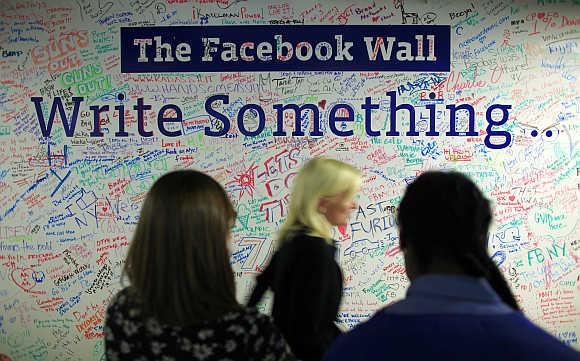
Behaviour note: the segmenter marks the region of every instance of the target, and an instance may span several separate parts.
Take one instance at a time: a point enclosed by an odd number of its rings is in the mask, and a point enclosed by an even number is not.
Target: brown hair
[[[200,172],[189,170],[181,170],[166,174],[157,180],[149,191],[142,207],[139,221],[127,255],[124,273],[130,281],[132,290],[136,295],[146,314],[154,317],[162,322],[173,325],[189,325],[216,318],[229,311],[235,310],[240,307],[235,298],[235,289],[233,273],[229,260],[227,244],[235,217],[235,213],[224,189],[214,179]]]

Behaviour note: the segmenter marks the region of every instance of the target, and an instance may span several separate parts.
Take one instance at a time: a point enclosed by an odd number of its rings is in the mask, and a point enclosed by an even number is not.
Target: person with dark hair
[[[190,170],[170,172],[158,179],[149,191],[143,204],[139,221],[129,248],[123,272],[130,282],[129,286],[121,290],[112,300],[107,310],[105,326],[105,353],[108,360],[241,360],[295,360],[286,342],[269,317],[253,309],[245,309],[236,302],[233,271],[230,264],[227,244],[230,240],[230,230],[235,220],[235,213],[226,193],[219,183],[203,173]]]
[[[351,213],[356,207],[355,197],[361,185],[361,171],[348,164],[331,158],[319,157],[309,161],[303,166],[293,182],[291,197],[288,214],[278,236],[279,248],[264,272],[257,279],[257,283],[249,301],[250,306],[257,304],[267,289],[272,290],[274,295],[272,314],[275,323],[283,334],[295,355],[303,361],[319,361],[338,335],[342,334],[335,324],[342,294],[342,274],[339,266],[335,259],[336,250],[331,232],[333,227],[346,224]]]
[[[492,217],[490,203],[471,180],[457,172],[425,172],[408,186],[398,210],[400,247],[403,252],[408,277],[411,282],[406,298],[379,311],[368,321],[359,325],[337,340],[325,357],[324,361],[390,360],[477,360],[511,361],[516,360],[559,361],[580,360],[580,354],[533,324],[521,313],[517,302],[502,274],[487,254],[487,236]]]

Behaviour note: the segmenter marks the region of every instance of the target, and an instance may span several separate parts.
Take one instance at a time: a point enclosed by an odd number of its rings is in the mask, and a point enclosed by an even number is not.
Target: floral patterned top
[[[126,287],[115,296],[108,307],[105,328],[105,344],[107,360],[115,361],[120,360],[150,361],[155,360],[164,361],[193,360],[212,361],[216,360],[225,361],[296,361],[285,341],[269,317],[252,308],[225,314],[216,320],[189,327],[174,326],[162,324],[150,317],[144,318],[138,305],[132,298]]]

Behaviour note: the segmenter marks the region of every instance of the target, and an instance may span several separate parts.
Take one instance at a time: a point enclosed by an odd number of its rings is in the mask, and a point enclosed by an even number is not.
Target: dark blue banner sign
[[[121,28],[121,71],[127,73],[170,72],[311,71],[388,71],[441,72],[450,71],[450,25],[326,26],[310,25],[288,26],[209,26],[147,27]]]

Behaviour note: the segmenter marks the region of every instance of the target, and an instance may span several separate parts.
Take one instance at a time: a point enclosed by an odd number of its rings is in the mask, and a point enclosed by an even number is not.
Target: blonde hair
[[[332,197],[346,192],[348,196],[353,197],[361,185],[361,172],[353,166],[331,158],[319,157],[308,161],[302,168],[294,180],[287,217],[278,234],[278,241],[283,242],[289,233],[306,227],[309,235],[325,238],[328,242],[331,238],[331,225],[323,214],[318,211],[319,200],[324,197]]]

